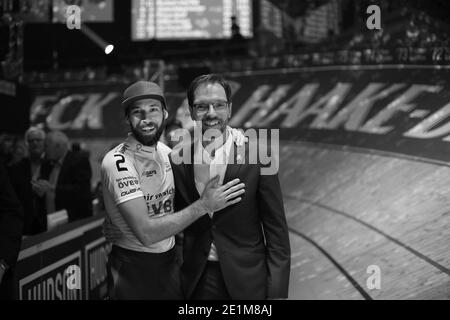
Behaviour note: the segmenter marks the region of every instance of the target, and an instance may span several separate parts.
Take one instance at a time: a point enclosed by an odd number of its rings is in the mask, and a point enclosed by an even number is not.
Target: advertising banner
[[[230,124],[235,127],[245,128],[250,127],[279,128],[281,139],[317,142],[378,150],[446,162],[448,158],[447,148],[450,140],[450,85],[449,81],[450,67],[392,65],[388,66],[338,66],[297,68],[226,74],[233,87],[233,115]],[[30,114],[32,124],[41,125],[48,129],[65,131],[71,138],[122,138],[126,136],[127,126],[120,103],[124,85],[94,86],[36,89]],[[185,93],[169,82],[166,87],[166,95],[169,111],[172,115],[181,107],[187,110]],[[184,117],[190,117],[186,111]]]
[[[447,162],[449,158],[448,148],[450,141],[450,96],[449,69],[428,67],[430,68],[380,67],[357,66],[351,67],[307,68],[300,70],[284,70],[261,72],[245,75],[236,75],[232,77],[236,89],[233,98],[233,114],[231,125],[237,127],[251,127],[280,128],[280,139],[316,142],[384,151]]]
[[[20,300],[67,300],[104,299],[107,295],[106,268],[110,245],[106,243],[102,233],[102,226],[103,218],[90,218],[85,220],[83,224],[77,223],[71,225],[67,225],[60,229],[28,239],[32,242],[24,246],[19,255],[16,274],[18,281],[18,295]]]

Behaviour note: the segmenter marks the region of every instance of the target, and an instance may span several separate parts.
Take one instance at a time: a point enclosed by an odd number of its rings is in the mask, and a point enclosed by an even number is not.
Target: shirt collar
[[[212,158],[208,151],[203,147],[202,140],[200,139],[197,140],[195,146],[194,159],[194,163],[198,163],[198,159],[203,160],[199,163],[209,163],[216,160],[217,161],[221,159],[220,157],[223,155],[223,160],[226,165],[228,158],[231,145],[232,145],[233,139],[232,135],[229,129],[227,127],[227,139],[223,145],[216,149],[215,153],[216,157]]]
[[[127,138],[125,142],[128,146],[128,148],[134,152],[141,153],[151,154],[155,154],[157,150],[157,145],[158,141],[154,146],[146,146],[141,143],[138,141],[136,139],[132,133],[129,133]]]

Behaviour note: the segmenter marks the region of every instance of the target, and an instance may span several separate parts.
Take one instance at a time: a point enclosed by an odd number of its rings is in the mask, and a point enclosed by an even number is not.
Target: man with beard
[[[237,178],[245,182],[246,192],[241,202],[233,206],[217,211],[210,211],[184,230],[183,247],[182,283],[186,299],[214,300],[219,299],[249,299],[253,300],[287,298],[290,267],[290,246],[284,209],[279,181],[276,173],[267,174],[261,161],[249,161],[249,147],[252,142],[254,147],[259,141],[251,141],[239,150],[233,143],[228,124],[232,108],[230,84],[220,75],[210,74],[197,77],[192,82],[187,93],[188,102],[192,119],[196,122],[196,128],[201,127],[201,139],[197,139],[187,148],[176,150],[171,154],[172,168],[176,183],[175,207],[178,211],[198,199],[210,177],[219,175],[221,184]],[[240,150],[245,150],[244,156],[239,160]],[[190,160],[180,163],[179,159],[186,159],[186,153]]]
[[[125,89],[122,103],[131,132],[125,141],[106,154],[102,162],[102,173],[103,195],[106,211],[111,224],[120,229],[121,237],[110,239],[113,243],[108,263],[108,286],[110,299],[182,299],[178,266],[175,256],[175,235],[197,219],[210,211],[217,211],[240,201],[244,186],[237,178],[222,186],[218,186],[218,177],[209,180],[199,199],[179,212],[174,212],[173,202],[175,189],[172,171],[169,160],[170,148],[158,141],[163,131],[164,123],[168,116],[165,99],[160,87],[153,82],[139,81]]]

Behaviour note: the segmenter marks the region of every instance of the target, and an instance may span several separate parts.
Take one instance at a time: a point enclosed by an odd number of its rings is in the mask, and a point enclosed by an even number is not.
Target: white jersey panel
[[[138,240],[118,209],[118,204],[134,199],[142,197],[146,202],[149,216],[173,214],[174,196],[175,188],[173,175],[169,160],[171,149],[159,141],[156,148],[144,146],[138,142],[130,134],[126,141],[107,153],[103,160],[101,169],[105,207],[108,215],[113,223],[122,231],[123,237],[114,243],[123,248],[137,251],[158,253],[170,250],[175,244],[174,235],[150,246],[145,246]]]

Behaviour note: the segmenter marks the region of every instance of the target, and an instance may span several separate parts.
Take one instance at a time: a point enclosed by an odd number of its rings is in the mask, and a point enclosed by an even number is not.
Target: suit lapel
[[[64,158],[58,175],[57,184],[59,184],[63,182],[61,178],[66,176],[65,173],[67,170],[69,166],[70,161],[72,160],[72,156],[71,151],[68,151]]]
[[[194,157],[193,152],[194,154],[194,145],[192,144],[191,143],[189,152],[190,154],[190,159],[189,163],[183,163],[184,169],[186,176],[187,186],[190,191],[192,201],[194,201],[201,197],[200,196],[197,190],[195,183],[194,168],[193,163]]]
[[[223,185],[224,184],[236,178],[242,165],[238,163],[238,156],[240,160],[241,154],[238,155],[238,150],[234,142],[233,141],[232,145],[228,159],[228,162],[225,174],[223,181]]]
[[[237,159],[243,155],[239,154],[238,156],[237,150],[238,150],[236,146],[233,141],[233,143],[230,152],[227,166],[223,181],[223,185],[230,181],[238,177],[239,171],[243,165],[238,163]],[[221,213],[213,215],[213,220],[216,221],[220,220],[224,215],[224,212]],[[227,208],[223,209],[227,211]]]

